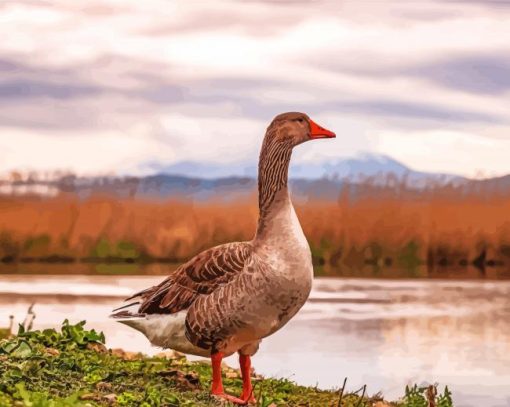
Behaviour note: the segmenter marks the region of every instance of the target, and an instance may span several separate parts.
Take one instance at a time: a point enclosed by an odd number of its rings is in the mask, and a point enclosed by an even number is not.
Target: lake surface
[[[310,299],[297,316],[279,332],[264,340],[253,362],[256,372],[269,376],[287,377],[301,384],[330,388],[340,386],[346,376],[349,390],[355,390],[366,383],[370,394],[380,391],[390,400],[402,395],[406,384],[439,383],[441,390],[446,383],[453,391],[455,404],[459,407],[510,407],[510,281],[392,280],[362,279],[316,279]],[[14,314],[18,322],[24,318],[28,305],[34,301],[36,316],[34,328],[58,327],[66,317],[75,323],[86,318],[88,326],[105,332],[108,346],[151,354],[158,353],[139,332],[107,319],[111,309],[133,292],[161,281],[161,276],[0,275],[0,325],[7,325],[9,315]],[[232,367],[237,365],[236,357],[226,360]]]

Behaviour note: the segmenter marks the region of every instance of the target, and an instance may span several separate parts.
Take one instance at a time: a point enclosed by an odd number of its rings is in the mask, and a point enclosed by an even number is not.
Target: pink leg
[[[224,394],[224,391],[222,382],[221,361],[222,363],[223,354],[219,352],[211,355],[212,369],[212,384],[211,393],[215,395],[220,395]]]
[[[211,394],[226,400],[232,403],[240,405],[245,405],[248,403],[246,401],[236,397],[226,394],[223,387],[222,380],[221,363],[224,355],[220,351],[211,355],[212,369],[212,379]]]
[[[253,389],[251,381],[251,360],[250,356],[246,355],[240,355],[239,358],[240,366],[242,375],[243,385],[243,389],[241,399],[248,403],[250,402],[253,403],[256,401],[253,393]]]

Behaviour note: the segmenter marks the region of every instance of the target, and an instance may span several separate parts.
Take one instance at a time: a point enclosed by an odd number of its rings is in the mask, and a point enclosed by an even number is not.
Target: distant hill
[[[257,165],[197,163],[187,161],[173,164],[159,169],[155,175],[136,177],[132,176],[78,177],[70,174],[50,180],[40,181],[34,179],[0,183],[0,194],[26,194],[55,195],[61,192],[74,193],[83,198],[99,193],[123,197],[156,198],[170,199],[176,197],[202,201],[210,199],[230,200],[255,196],[257,187]],[[487,191],[510,194],[510,175],[484,180],[471,180],[451,174],[427,173],[413,170],[388,156],[367,154],[351,158],[344,158],[316,163],[296,163],[290,167],[290,184],[295,199],[301,201],[311,199],[336,200],[345,186],[349,186],[349,196],[353,197],[368,193],[375,197],[405,184],[406,193],[422,189],[426,187],[446,185],[462,186],[464,191],[482,192]]]
[[[101,178],[77,178],[71,177],[63,178],[52,184],[51,187],[61,192],[74,193],[83,198],[96,194],[106,194],[124,198],[132,197],[169,199],[174,197],[185,198],[200,201],[204,201],[213,198],[217,200],[231,200],[250,197],[255,195],[257,190],[257,182],[255,178],[243,177],[229,177],[214,179],[191,178],[177,175],[162,174],[143,177]],[[341,179],[325,179],[316,180],[296,179],[290,181],[290,185],[295,198],[299,200],[306,200],[312,197],[319,199],[333,200],[337,199],[344,183]]]
[[[236,199],[256,194],[257,164],[224,164],[183,161],[163,167],[156,167],[158,174],[141,177],[96,177],[88,178],[62,177],[55,185],[62,191],[77,192],[82,198],[94,193],[110,193],[124,197],[131,196],[156,198],[186,197],[194,200],[221,199]],[[316,163],[295,164],[290,167],[290,184],[295,198],[305,200],[311,198],[327,200],[337,199],[343,186],[347,183],[352,186],[361,183],[366,183],[369,178],[371,184],[385,185],[389,178],[400,180],[405,178],[408,184],[419,189],[429,181],[443,183],[464,180],[460,177],[447,174],[435,174],[415,171],[388,156],[366,154],[351,158],[343,158]]]
[[[457,179],[462,179],[462,177],[450,174],[430,173],[415,171],[389,156],[365,153],[357,156],[326,160],[314,163],[291,163],[289,175],[291,179],[300,179],[313,180],[325,178],[346,179],[357,180],[378,175],[393,174],[398,177],[408,176],[411,181],[427,179],[441,180],[446,182]],[[166,166],[153,165],[149,167],[158,173],[177,175],[193,178],[210,179],[237,177],[257,178],[257,164],[235,163],[224,164],[183,161]]]

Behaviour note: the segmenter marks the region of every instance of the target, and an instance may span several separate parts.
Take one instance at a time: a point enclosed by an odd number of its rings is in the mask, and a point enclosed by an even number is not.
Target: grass
[[[132,354],[117,350],[107,350],[104,345],[104,334],[85,329],[85,322],[74,325],[65,320],[60,331],[49,329],[42,331],[25,331],[21,325],[17,336],[0,340],[0,407],[22,406],[26,407],[117,406],[215,406],[226,405],[210,396],[208,391],[211,379],[211,369],[209,363],[191,362],[177,353],[149,357],[139,354]],[[364,388],[356,393],[346,393],[342,391],[329,391],[297,385],[286,379],[263,378],[255,375],[255,393],[258,407],[285,406],[396,407],[427,407],[431,405],[438,407],[453,407],[450,393],[446,387],[444,394],[436,395],[436,387],[424,388],[408,387],[400,401],[392,403],[384,402],[380,396],[366,397]],[[227,391],[237,395],[241,393],[241,381],[238,371],[224,367],[224,383]],[[428,404],[433,400],[435,404]]]

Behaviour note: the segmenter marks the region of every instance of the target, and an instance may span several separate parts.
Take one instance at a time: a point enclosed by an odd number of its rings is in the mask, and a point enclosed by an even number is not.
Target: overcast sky
[[[304,111],[320,124],[337,132],[337,139],[307,143],[297,149],[294,160],[302,162],[357,155],[362,152],[387,154],[418,170],[458,173],[472,177],[481,171],[487,176],[510,173],[510,2],[468,1],[353,1],[258,0],[248,1],[94,0],[80,1],[58,0],[0,1],[0,171],[62,169],[85,173],[141,174],[183,160],[219,162],[255,162],[265,129],[274,115],[286,111]]]

